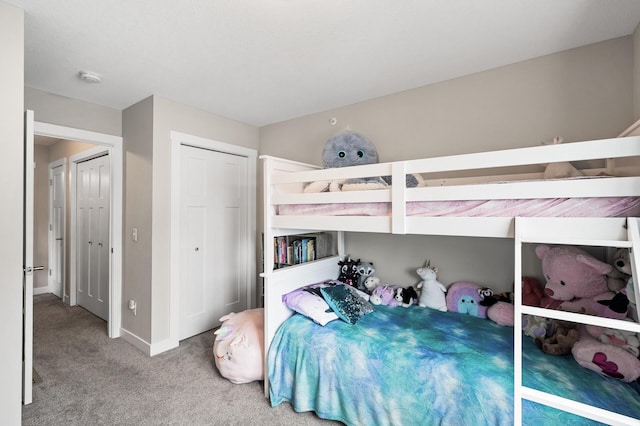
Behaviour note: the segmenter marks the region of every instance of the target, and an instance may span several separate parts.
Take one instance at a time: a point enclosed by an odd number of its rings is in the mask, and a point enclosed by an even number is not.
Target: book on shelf
[[[274,268],[280,268],[292,265],[304,263],[332,255],[334,253],[333,246],[333,239],[331,233],[315,233],[313,234],[306,234],[283,236],[274,237]]]

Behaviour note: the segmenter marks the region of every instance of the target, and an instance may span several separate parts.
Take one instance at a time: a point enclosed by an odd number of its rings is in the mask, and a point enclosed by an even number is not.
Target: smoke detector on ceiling
[[[93,72],[85,71],[80,71],[78,75],[80,79],[86,82],[91,83],[100,83],[102,79],[100,75]]]

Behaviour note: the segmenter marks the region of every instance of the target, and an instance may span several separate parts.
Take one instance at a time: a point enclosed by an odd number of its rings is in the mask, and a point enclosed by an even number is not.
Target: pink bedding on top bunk
[[[547,217],[635,217],[640,216],[640,197],[602,197],[600,198],[564,198],[542,199],[443,201],[434,201],[408,202],[406,208],[406,216],[443,217]],[[352,203],[336,204],[280,205],[278,209],[278,215],[361,216],[389,216],[391,212],[391,203],[378,202],[380,203]]]

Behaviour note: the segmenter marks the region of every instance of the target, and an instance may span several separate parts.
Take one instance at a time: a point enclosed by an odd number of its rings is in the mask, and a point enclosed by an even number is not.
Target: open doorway
[[[106,280],[108,284],[99,297],[105,299],[107,308],[103,315],[96,314],[108,320],[107,333],[112,338],[120,336],[121,319],[122,265],[122,172],[122,137],[44,123],[36,122],[34,128],[34,157],[36,164],[36,171],[35,181],[39,182],[38,171],[44,176],[42,188],[37,182],[35,188],[34,218],[35,224],[34,241],[36,245],[34,256],[40,256],[38,265],[46,265],[41,276],[36,276],[34,282],[34,294],[55,293],[55,259],[49,259],[50,247],[57,243],[64,248],[65,260],[62,268],[59,259],[57,265],[60,270],[58,276],[63,275],[62,297],[66,304],[74,305],[78,303],[78,280],[79,266],[76,261],[82,254],[83,248],[78,246],[77,220],[76,216],[78,199],[76,192],[79,170],[84,170],[82,165],[98,157],[108,157],[109,161],[106,166],[110,188],[108,196],[107,216],[108,227],[101,230],[103,234],[95,242],[94,251],[102,250],[107,255],[100,268],[93,269],[101,272],[101,276],[95,278]],[[64,226],[58,226],[58,234],[53,233],[52,213],[49,208],[53,206],[49,198],[50,187],[55,183],[49,176],[60,163],[66,164],[65,185],[66,191],[64,203],[66,207]],[[92,246],[94,241],[88,239],[87,243]]]
[[[109,237],[111,232],[110,209],[110,194],[111,172],[108,147],[73,140],[44,137],[36,135],[34,139],[34,158],[36,166],[34,176],[34,262],[45,267],[34,273],[34,295],[52,293],[69,305],[79,305],[107,322],[109,315],[109,289],[111,280],[109,266],[110,248]]]

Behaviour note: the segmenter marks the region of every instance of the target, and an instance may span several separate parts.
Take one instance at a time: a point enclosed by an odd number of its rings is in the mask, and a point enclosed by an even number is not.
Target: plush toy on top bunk
[[[324,169],[372,164],[378,163],[378,154],[374,145],[365,135],[349,130],[345,130],[333,136],[326,141],[323,151],[323,165]],[[365,190],[385,188],[391,184],[391,176],[376,176],[339,180],[311,182],[305,186],[304,191],[308,193]],[[423,183],[421,175],[406,175],[406,187],[416,187]]]
[[[558,162],[554,163],[551,163],[546,166],[544,173],[544,179],[559,179],[573,177],[583,176],[583,173],[575,168],[571,163],[567,162]],[[543,142],[544,145],[551,145],[560,144],[564,141],[562,137],[557,136],[550,142]]]
[[[438,268],[430,265],[430,259],[424,267],[418,268],[416,271],[422,280],[416,286],[420,291],[418,302],[419,307],[427,307],[443,311],[447,311],[446,300],[446,295],[447,289],[437,278]]]
[[[576,247],[564,246],[552,247],[544,245],[536,247],[536,253],[542,261],[542,270],[547,282],[545,286],[546,297],[541,301],[541,306],[617,319],[625,319],[628,315],[628,299],[624,292],[613,293],[607,290],[608,275],[612,267]],[[598,327],[578,325],[579,339],[573,345],[571,352],[575,360],[582,366],[601,374],[629,382],[640,378],[640,361],[632,349],[637,347],[634,339],[611,338],[613,331]]]

